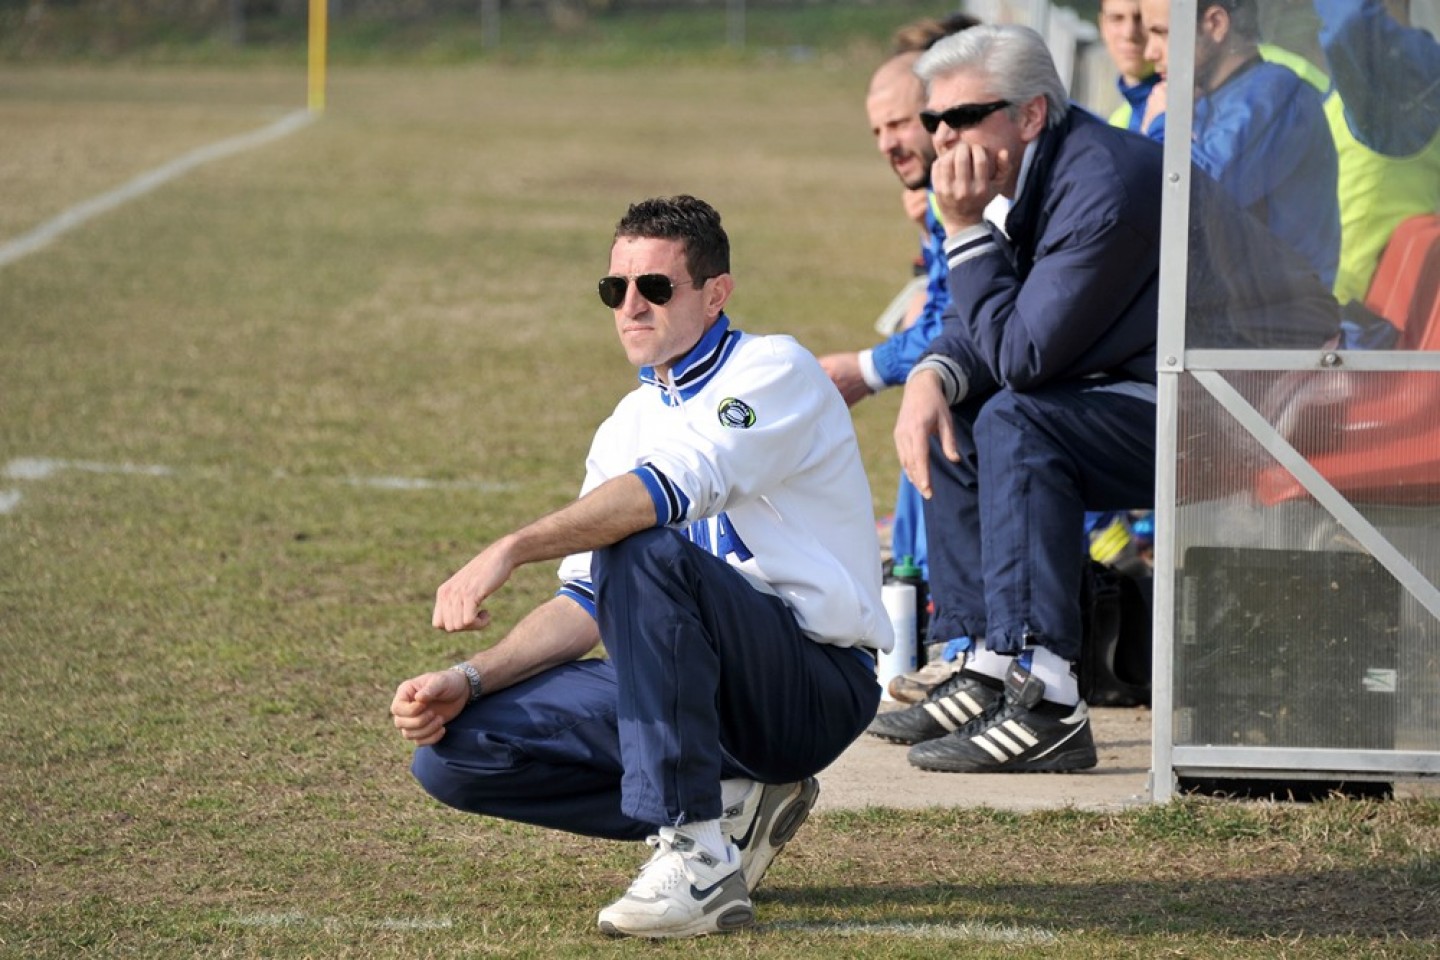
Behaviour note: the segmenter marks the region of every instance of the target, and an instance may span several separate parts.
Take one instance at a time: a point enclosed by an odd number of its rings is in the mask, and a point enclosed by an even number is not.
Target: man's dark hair
[[[1212,7],[1218,6],[1225,10],[1230,18],[1232,29],[1242,38],[1255,41],[1260,36],[1258,10],[1254,0],[1199,0],[1197,7],[1197,18],[1202,17],[1206,11]]]
[[[892,35],[891,48],[892,55],[923,52],[945,37],[980,24],[979,19],[964,13],[953,13],[942,18],[923,18],[902,26]]]
[[[699,281],[730,272],[729,243],[718,212],[707,203],[687,194],[666,198],[653,198],[632,204],[616,226],[614,239],[636,238],[678,240],[684,244],[686,264],[692,279]]]

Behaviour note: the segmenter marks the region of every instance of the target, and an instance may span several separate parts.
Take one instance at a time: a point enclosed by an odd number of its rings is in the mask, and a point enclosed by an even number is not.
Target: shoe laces
[[[965,725],[959,732],[963,735],[971,735],[991,727],[998,726],[1007,721],[1015,721],[1029,729],[1033,729],[1027,721],[1034,715],[1034,704],[1028,705],[1010,696],[1008,693],[997,701],[990,710],[978,716]]]
[[[629,888],[630,894],[643,895],[659,895],[687,883],[696,883],[699,879],[691,864],[692,859],[712,867],[716,862],[713,857],[698,848],[692,838],[675,832],[673,838],[662,835],[651,835],[644,841],[655,851]]]
[[[969,676],[960,671],[956,671],[933,689],[929,695],[931,700],[937,700],[967,686],[972,682]]]

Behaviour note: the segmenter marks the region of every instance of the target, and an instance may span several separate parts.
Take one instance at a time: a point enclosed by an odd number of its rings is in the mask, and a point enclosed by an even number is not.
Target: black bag
[[[1147,706],[1151,703],[1153,580],[1144,563],[1122,568],[1088,561],[1088,569],[1082,583],[1083,634],[1080,660],[1077,666],[1080,694],[1090,706]]]

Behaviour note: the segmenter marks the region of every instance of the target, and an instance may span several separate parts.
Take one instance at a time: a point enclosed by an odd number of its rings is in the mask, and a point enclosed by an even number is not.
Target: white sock
[[[724,863],[737,863],[734,846],[725,834],[720,819],[691,822],[677,828],[673,828],[676,833],[680,833],[694,840],[697,846]],[[662,837],[664,830],[670,828],[662,828]]]
[[[1045,685],[1043,699],[1065,706],[1074,706],[1079,702],[1078,682],[1073,670],[1073,664],[1044,647],[1032,647],[1027,649],[1031,656],[1031,674],[1041,680]]]
[[[996,653],[988,648],[983,641],[976,641],[970,652],[964,665],[964,669],[1002,681],[1015,657]]]

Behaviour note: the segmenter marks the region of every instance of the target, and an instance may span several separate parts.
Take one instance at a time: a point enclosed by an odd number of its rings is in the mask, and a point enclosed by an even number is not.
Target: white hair
[[[915,65],[915,72],[928,88],[935,79],[959,72],[970,71],[984,77],[996,97],[1011,102],[1012,110],[1036,96],[1043,96],[1047,102],[1047,126],[1053,127],[1062,122],[1069,108],[1068,95],[1055,67],[1052,56],[1040,35],[1030,28],[1016,25],[983,25],[943,38],[922,55]]]

